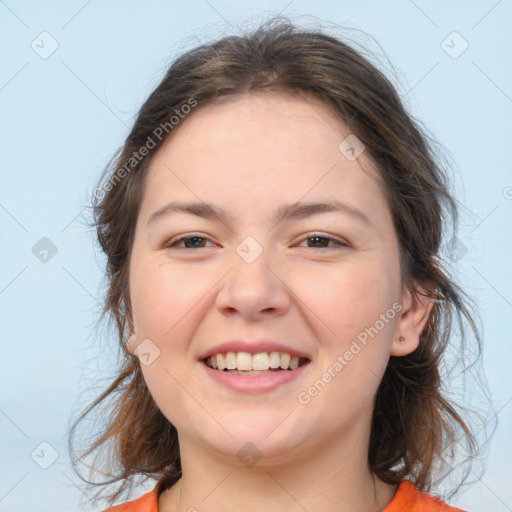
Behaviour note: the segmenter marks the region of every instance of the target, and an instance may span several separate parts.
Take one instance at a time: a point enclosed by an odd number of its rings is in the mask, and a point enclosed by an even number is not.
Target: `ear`
[[[134,332],[135,332],[131,309],[129,302],[126,306],[126,320],[128,324],[128,329],[129,335],[125,342],[126,349],[130,354],[134,355],[134,351],[136,347],[136,340]]]
[[[137,346],[137,342],[135,334],[132,334],[126,339],[125,344],[126,349],[131,355],[135,355],[135,350]]]
[[[402,308],[399,319],[395,326],[394,337],[391,349],[391,356],[404,356],[414,351],[419,345],[420,341],[420,337],[426,325],[436,299],[422,295],[426,292],[424,287],[419,286],[413,291],[404,286],[404,288],[401,299]]]

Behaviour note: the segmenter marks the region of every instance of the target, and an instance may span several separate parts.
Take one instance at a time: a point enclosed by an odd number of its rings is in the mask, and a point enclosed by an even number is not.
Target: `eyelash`
[[[340,248],[349,247],[348,243],[320,233],[309,233],[305,238],[301,239],[301,242],[309,240],[315,238],[321,238],[330,241],[337,243],[337,247],[308,247],[314,249],[333,249]],[[209,240],[208,238],[198,234],[191,234],[193,235],[182,236],[175,240],[171,240],[165,244],[165,248],[171,249],[188,251],[189,250],[193,250],[195,248],[177,247],[177,243],[178,244],[184,241],[193,239],[194,238],[198,238],[204,240]],[[201,249],[207,247],[196,247],[195,249]]]

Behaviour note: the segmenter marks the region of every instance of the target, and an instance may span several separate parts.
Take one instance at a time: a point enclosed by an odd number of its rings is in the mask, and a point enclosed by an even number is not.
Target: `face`
[[[335,451],[337,440],[349,438],[362,444],[369,431],[374,397],[399,332],[402,294],[398,242],[377,169],[367,154],[344,152],[338,147],[351,132],[316,99],[282,94],[250,95],[200,108],[184,120],[152,159],[137,224],[130,263],[130,296],[136,341],[128,348],[141,356],[143,376],[160,410],[177,429],[181,444],[189,442],[221,457],[234,458],[249,441],[268,460],[289,460],[312,453],[327,443]],[[299,356],[299,368],[245,371],[240,369],[286,366]],[[218,369],[223,365],[237,364],[238,372]],[[226,354],[212,363],[207,355]]]

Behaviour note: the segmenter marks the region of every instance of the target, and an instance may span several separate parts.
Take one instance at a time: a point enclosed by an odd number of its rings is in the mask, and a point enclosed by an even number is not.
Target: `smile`
[[[300,377],[311,361],[306,358],[291,355],[285,352],[261,352],[254,354],[243,352],[234,352],[218,353],[207,357],[202,360],[202,366],[210,377],[219,384],[238,392],[253,394],[271,392]]]
[[[235,352],[218,353],[208,357],[204,361],[207,366],[213,369],[226,372],[237,375],[260,375],[264,373],[286,370],[295,370],[310,361],[306,358],[300,358],[286,353],[274,351],[270,352],[261,352],[253,355],[248,352],[241,351]]]

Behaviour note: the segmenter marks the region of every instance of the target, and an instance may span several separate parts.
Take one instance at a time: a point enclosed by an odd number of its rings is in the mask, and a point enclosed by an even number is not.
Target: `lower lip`
[[[226,372],[213,369],[202,362],[202,365],[211,377],[220,383],[236,391],[248,393],[257,393],[270,391],[279,387],[299,377],[303,372],[309,363],[307,363],[293,370],[287,370],[279,371],[259,376],[252,376],[234,375]]]

